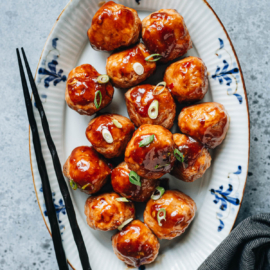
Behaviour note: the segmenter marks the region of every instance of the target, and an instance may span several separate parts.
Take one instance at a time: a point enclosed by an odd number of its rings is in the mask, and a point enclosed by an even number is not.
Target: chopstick
[[[51,136],[45,112],[38,93],[30,68],[23,48],[21,48],[27,71],[29,79],[35,100],[37,109],[38,109],[41,119],[43,129],[47,143],[49,149],[51,154],[59,186],[65,203],[67,215],[69,220],[73,235],[75,243],[76,243],[83,270],[91,270],[91,269],[87,252],[82,236],[80,229],[77,222],[76,215],[68,189],[66,182],[63,176],[61,164],[58,156],[57,151]],[[38,134],[31,101],[22,66],[18,48],[17,51],[18,59],[21,73],[23,89],[29,121],[33,136],[33,141],[37,140],[36,138]],[[44,193],[46,199],[44,186],[45,187],[46,185],[47,191],[46,195],[51,196],[51,190],[48,191],[49,182],[48,180],[43,187]],[[44,159],[42,164],[38,158],[38,167],[42,167],[43,171],[46,170]],[[38,148],[35,147],[35,152],[40,152],[38,157],[42,156],[41,146]],[[67,268],[59,268],[62,269],[69,269]],[[58,255],[57,251],[56,253],[57,257]],[[40,145],[39,137],[38,140]],[[49,217],[49,211],[48,214]]]
[[[33,112],[31,100],[29,93],[21,60],[18,48],[16,49],[20,72],[23,89],[25,99],[25,103],[27,111],[29,122],[32,131],[32,135],[35,153],[37,161],[38,168],[40,175],[42,183],[43,190],[45,202],[46,207],[51,228],[52,237],[55,251],[59,269],[68,270],[68,267],[66,258],[62,243],[61,235],[60,232],[57,218],[52,197],[51,188],[49,182],[48,176],[44,159],[42,153],[40,140],[36,123]]]

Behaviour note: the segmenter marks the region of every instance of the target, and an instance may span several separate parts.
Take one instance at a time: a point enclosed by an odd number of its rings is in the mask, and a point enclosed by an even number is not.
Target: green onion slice
[[[169,165],[171,164],[159,165],[158,163],[154,168],[156,169],[168,166]]]
[[[130,171],[129,175],[129,179],[130,183],[135,184],[133,185],[141,186],[140,176],[136,173],[134,171]]]
[[[122,128],[122,125],[118,120],[114,119],[112,121],[114,125],[118,128]]]
[[[158,117],[159,103],[157,100],[154,100],[150,105],[148,109],[148,114],[149,118],[154,119],[156,119]]]
[[[166,221],[166,209],[162,208],[158,211],[157,215],[157,219],[159,227],[160,226],[162,226],[162,225],[161,221],[164,220]]]
[[[84,190],[89,186],[91,186],[91,183],[89,183],[85,185],[82,187],[82,190]]]
[[[118,228],[118,229],[120,232],[123,228],[125,226],[133,220],[133,218],[131,218],[127,220],[122,223]]]
[[[178,161],[183,163],[184,162],[184,158],[183,153],[182,153],[177,149],[174,150],[174,155]]]
[[[127,198],[123,197],[119,198],[114,199],[119,202],[130,202]]]
[[[74,190],[78,189],[77,188],[77,185],[74,181],[74,180],[71,179],[69,183],[71,188]]]
[[[166,86],[166,82],[162,81],[163,82],[158,83],[155,87],[153,91],[153,95],[157,95],[161,94],[164,90]],[[163,86],[163,88],[162,89],[158,91],[157,89],[159,86]]]
[[[97,82],[101,84],[104,84],[110,81],[108,80],[110,79],[108,75],[104,74],[105,75],[101,75],[97,77]]]
[[[149,55],[149,56],[145,58],[145,61],[151,62],[155,62],[161,59],[163,57],[159,54],[153,54]],[[152,58],[154,59],[149,59]]]
[[[158,186],[154,192],[151,197],[152,200],[156,200],[160,199],[165,192],[165,189],[162,187]]]
[[[102,100],[102,95],[100,90],[96,92],[95,95],[94,102],[95,106],[97,109],[101,106]],[[99,94],[99,104],[97,101],[97,97]]]
[[[140,140],[139,147],[144,147],[148,145],[152,142],[153,142],[155,136],[153,135],[149,135],[151,136],[148,136],[141,141]]]
[[[104,128],[102,131],[102,135],[104,139],[107,143],[113,143],[113,139],[112,135],[108,129]]]

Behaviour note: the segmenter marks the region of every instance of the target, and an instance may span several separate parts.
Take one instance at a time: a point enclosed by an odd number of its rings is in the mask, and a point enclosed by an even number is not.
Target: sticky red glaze
[[[86,129],[86,133],[91,131],[92,133],[92,139],[93,137],[95,141],[99,142],[104,141],[103,134],[102,136],[102,131],[104,128],[109,130],[112,135],[113,135],[115,129],[119,130],[113,123],[111,117],[104,115],[103,115],[99,117],[93,122],[93,124]]]
[[[190,85],[194,76],[194,74],[201,74],[202,78],[204,77],[204,73],[203,66],[201,65],[195,65],[194,61],[186,61],[185,63],[181,64],[178,65],[177,68],[175,68],[172,74],[172,77],[176,78],[179,76],[183,77],[182,78],[181,85],[182,88],[186,88],[190,87]],[[197,96],[201,96],[202,94],[202,88],[198,87],[196,87],[198,88],[194,91],[190,93],[190,97],[197,95]],[[173,87],[170,89],[173,90]]]
[[[142,20],[142,38],[147,48],[153,53],[158,53],[163,56],[160,62],[167,62],[172,60],[185,54],[192,46],[192,42],[187,28],[186,27],[183,17],[175,10],[171,9],[162,9],[158,11],[151,14]]]
[[[138,194],[140,190],[140,186],[135,185],[129,182],[129,174],[130,170],[125,170],[125,169],[120,167],[116,167],[113,171],[111,176],[112,182],[113,187],[116,192],[120,193],[120,191],[130,197],[134,197]],[[121,179],[121,182],[117,181],[112,181],[115,179]]]
[[[115,147],[115,153],[117,154],[119,148],[123,148],[124,146],[129,140],[135,128],[131,121],[127,118],[116,114],[106,114],[98,117],[92,120],[86,130],[86,135],[88,139],[96,150],[102,154],[107,157],[105,153],[100,151],[99,147],[107,148],[110,147]],[[103,129],[108,129],[111,134],[113,138],[113,143],[107,143],[103,137],[102,132]],[[114,119],[118,121],[122,125],[121,129],[114,125],[113,121]],[[114,157],[112,156],[107,158]]]
[[[100,164],[100,159],[96,151],[90,147],[86,147],[82,146],[74,149],[71,154],[69,159],[70,165],[69,172],[71,179],[81,186],[81,187],[89,183],[92,185],[87,186],[87,190],[93,189],[95,184],[100,180],[100,175],[107,175],[111,173],[111,170],[106,163],[102,161],[102,164]]]
[[[163,219],[161,220],[162,228],[173,228],[173,227],[178,225],[182,222],[184,221],[185,217],[176,210],[171,213],[169,212],[167,213],[166,211],[166,220]],[[152,217],[156,219],[158,222],[158,212],[163,206],[159,204],[153,204],[151,208]],[[160,217],[161,217],[165,214],[162,212],[159,213]]]
[[[131,157],[136,163],[141,164],[145,167],[144,168],[150,171],[166,172],[170,172],[172,166],[171,164],[174,160],[172,152],[172,148],[169,146],[161,148],[160,149],[158,141],[155,135],[154,140],[154,141],[146,146],[144,147],[139,147],[139,143],[144,139],[149,136],[154,134],[146,134],[148,135],[144,135],[136,137],[134,141],[134,146],[135,148],[131,155]],[[158,164],[160,168],[155,168]]]
[[[201,151],[204,147],[203,145],[192,138],[190,137],[188,137],[188,138],[183,145],[177,146],[177,149],[183,154],[184,158],[184,166],[187,167],[187,166],[192,164],[197,158],[200,155]],[[176,162],[179,163],[179,161]]]
[[[97,200],[93,202],[92,208],[95,209],[97,209],[96,208],[100,210],[99,213],[99,222],[108,223],[110,223],[114,216],[115,215],[119,214],[119,210],[117,206],[113,204],[109,204],[106,200],[106,199],[101,197]],[[120,224],[119,224],[117,225],[122,225]],[[134,212],[134,209],[133,210]]]
[[[178,120],[178,125],[182,133],[191,136],[203,144],[210,148],[214,148],[221,144],[225,137],[227,133],[229,126],[229,116],[223,105],[215,102],[208,102],[186,107],[181,111]]]
[[[147,48],[152,52],[159,53],[165,58],[169,56],[174,49],[176,45],[176,41],[174,33],[174,28],[170,25],[174,23],[175,18],[167,13],[163,12],[153,13],[150,18],[154,20],[150,26],[145,32],[143,38]],[[179,24],[179,31],[183,32],[183,36],[185,32],[184,27]],[[167,24],[162,23],[166,20]]]
[[[127,164],[123,162],[123,163],[119,164],[112,172],[111,177],[111,183],[115,192],[116,192],[122,196],[137,202],[144,202],[148,200],[151,196],[159,182],[158,180],[151,180],[140,177],[141,185],[141,186],[136,185],[132,184],[129,180],[129,176],[130,170],[127,165]]]
[[[137,267],[144,264],[149,263],[157,256],[159,245],[157,240],[151,232],[141,221],[135,220],[124,228],[121,232],[116,235],[117,239],[115,248],[118,254],[120,254],[122,258],[127,261],[125,262]]]
[[[165,90],[159,95],[153,95],[153,91],[155,87],[156,86],[148,85],[141,85],[143,86],[138,86],[133,89],[130,94],[131,100],[134,102],[136,110],[142,117],[149,117],[148,115],[148,111],[149,107],[154,100],[157,100],[159,103],[159,112],[161,111],[165,111],[166,109],[170,109],[172,105],[172,100],[173,102],[171,95],[167,95],[163,93],[167,92]],[[162,87],[158,87],[157,91],[161,89],[163,86]]]
[[[166,70],[163,80],[166,82],[171,93],[179,102],[195,102],[201,100],[205,95],[208,89],[208,84],[207,69],[205,65],[201,59],[196,57],[187,57],[170,65]]]
[[[133,45],[134,42],[132,38],[137,36],[139,32],[140,27],[140,20],[137,19],[137,15],[136,11],[132,9],[119,4],[114,3],[113,1],[109,1],[102,6],[97,12],[93,18],[91,27],[88,31],[88,36],[91,44],[94,49],[101,50],[106,50],[108,51],[113,50],[122,46],[126,46],[130,45],[130,40]]]
[[[130,65],[130,63],[137,63],[137,62],[142,64],[144,68],[144,72],[147,73],[152,69],[152,65],[148,65],[148,62],[145,61],[145,56],[142,52],[143,47],[140,47],[136,46],[132,48],[124,51],[122,53],[122,60],[119,64],[119,71],[122,77],[128,77],[131,72],[133,69],[133,65]],[[147,52],[147,51],[145,48],[144,51],[145,55]]]
[[[69,97],[75,105],[86,105],[94,101],[95,95],[97,91],[100,91],[103,98],[106,96],[107,92],[107,87],[113,87],[109,84],[100,84],[97,82],[97,78],[100,74],[90,65],[82,65],[81,68],[82,68],[84,72],[77,74],[73,74],[76,76],[72,76],[67,81]],[[98,94],[97,99],[98,105],[100,102],[99,95]]]

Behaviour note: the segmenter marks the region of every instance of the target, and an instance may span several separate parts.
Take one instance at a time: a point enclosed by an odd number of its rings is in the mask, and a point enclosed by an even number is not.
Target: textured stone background
[[[66,4],[68,0],[44,0],[34,1],[12,0],[8,1],[0,0],[0,72],[1,76],[0,85],[0,170],[1,174],[0,207],[0,269],[17,270],[35,270],[40,269],[53,270],[57,269],[52,243],[41,216],[34,191],[29,163],[28,144],[28,124],[18,71],[15,48],[24,46],[32,69],[36,68],[41,52],[47,37],[57,17]],[[270,101],[269,90],[270,80],[268,63],[270,38],[270,0],[239,0],[235,1],[227,0],[209,0],[209,1],[228,31],[237,52],[243,71],[247,90],[250,109],[251,129],[251,146],[249,174],[243,203],[237,220],[237,224],[246,217],[256,213],[269,211],[270,203],[269,188],[270,178],[270,138],[269,115]]]

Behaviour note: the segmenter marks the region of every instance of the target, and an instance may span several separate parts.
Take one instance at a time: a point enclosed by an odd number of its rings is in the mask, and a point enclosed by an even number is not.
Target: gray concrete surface
[[[0,177],[1,181],[0,198],[0,270],[7,270],[33,270],[56,270],[57,266],[50,237],[42,219],[38,206],[32,182],[29,160],[28,147],[28,124],[18,71],[15,48],[23,46],[26,51],[31,67],[35,70],[45,41],[58,15],[66,4],[68,0],[44,0],[34,1],[12,0],[8,1],[0,0],[0,152]],[[270,183],[270,118],[269,114],[270,102],[269,88],[270,82],[269,70],[270,40],[270,0],[265,0],[209,0],[209,1],[228,31],[240,60],[246,84],[250,109],[251,129],[251,146],[249,174],[244,198],[237,222],[253,214],[269,211],[270,207],[269,187]]]

